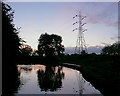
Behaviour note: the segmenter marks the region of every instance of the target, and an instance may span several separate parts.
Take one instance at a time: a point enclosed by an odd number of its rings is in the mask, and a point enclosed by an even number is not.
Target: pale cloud
[[[110,44],[103,42],[102,41],[101,46],[106,46],[110,45]]]
[[[97,6],[93,7],[90,9],[93,10],[91,9],[94,8],[93,12],[88,13],[89,18],[88,16],[87,21],[88,22],[94,24],[95,24],[99,23],[104,24],[108,26],[119,27],[117,26],[118,24],[118,8],[117,3],[109,3],[111,4],[107,3],[106,4],[104,3],[98,3],[97,2]],[[95,4],[96,4],[96,3],[92,3]],[[93,4],[92,6],[94,6]]]
[[[89,46],[87,49],[88,54],[89,53],[93,53],[100,54],[102,50],[104,47],[105,46],[98,45],[96,46]],[[65,50],[65,54],[74,54],[75,50],[75,47],[66,47]]]
[[[107,22],[106,24],[109,26],[117,27],[118,29],[118,21],[114,21],[112,22]]]
[[[120,37],[120,36],[114,36],[109,39],[113,40],[117,40],[116,39],[118,40]]]
[[[60,13],[59,17],[62,17],[64,13],[65,13],[67,12],[66,18],[67,17],[71,17],[69,16],[73,17],[76,13],[77,15],[80,10],[83,16],[85,15],[87,16],[86,21],[87,23],[92,24],[104,24],[111,27],[118,27],[118,3],[114,2],[109,3],[101,2],[82,2],[80,3],[76,3],[76,6],[68,5],[64,4],[60,6],[62,6],[61,9],[63,10],[61,14]],[[61,20],[64,18],[65,18],[64,16]]]

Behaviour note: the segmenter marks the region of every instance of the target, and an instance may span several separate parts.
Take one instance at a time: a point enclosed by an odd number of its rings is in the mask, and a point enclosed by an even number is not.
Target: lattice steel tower
[[[84,36],[84,32],[88,30],[87,29],[83,29],[83,26],[87,23],[82,23],[83,19],[87,18],[85,17],[87,16],[81,16],[81,12],[79,12],[79,14],[74,16],[73,18],[74,20],[77,16],[78,17],[78,21],[72,24],[75,25],[78,23],[78,27],[73,30],[74,31],[78,30],[78,35],[76,43],[75,52],[75,54],[82,54],[80,53],[84,50],[86,52],[87,52],[87,48],[85,42]]]

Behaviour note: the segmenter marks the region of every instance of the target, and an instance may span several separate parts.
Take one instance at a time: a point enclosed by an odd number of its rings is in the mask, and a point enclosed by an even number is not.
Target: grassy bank
[[[119,61],[120,56],[116,56],[100,55],[89,54],[91,55],[82,55],[84,56],[76,55],[68,55],[63,57],[61,61],[64,62],[77,64],[81,65],[80,71],[82,72],[84,78],[88,81],[92,83],[95,88],[99,89],[104,96],[120,96],[119,89],[120,91],[120,59]]]

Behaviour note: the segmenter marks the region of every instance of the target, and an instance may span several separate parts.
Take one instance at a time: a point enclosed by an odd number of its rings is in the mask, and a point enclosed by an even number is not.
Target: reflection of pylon
[[[75,49],[75,53],[77,54],[81,54],[81,53],[84,49],[85,53],[87,50],[86,46],[83,32],[87,31],[87,29],[83,29],[83,26],[87,23],[82,23],[82,21],[85,17],[86,19],[86,16],[82,17],[81,14],[81,12],[79,12],[79,15],[75,15],[73,18],[73,19],[77,17],[79,18],[79,21],[72,24],[74,25],[78,23],[78,28],[76,28],[72,31],[74,31],[78,30],[78,35]]]
[[[81,73],[79,71],[79,78],[78,76],[79,80],[79,86],[78,84],[79,88],[79,96],[83,96],[84,84],[84,80]]]
[[[84,86],[85,82],[84,78],[83,78],[81,73],[80,72],[80,71],[76,73],[77,79],[79,90],[79,96],[83,96]]]

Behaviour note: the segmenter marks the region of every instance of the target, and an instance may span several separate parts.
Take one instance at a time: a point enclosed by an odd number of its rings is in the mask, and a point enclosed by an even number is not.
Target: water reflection
[[[62,87],[62,79],[64,79],[64,75],[63,68],[62,66],[56,67],[51,66],[47,66],[46,65],[45,70],[41,70],[39,69],[37,73],[38,75],[37,74],[38,78],[39,86],[42,92],[43,91],[56,91],[57,89]]]
[[[81,73],[79,72],[81,71],[73,70],[73,69],[60,66],[46,66],[38,64],[34,65],[18,65],[18,70],[21,74],[20,75],[20,83],[21,81],[20,88],[18,90],[17,94],[80,94],[102,94],[98,91],[100,90],[95,89],[92,85],[83,78]]]
[[[23,65],[19,66],[19,64],[17,67],[18,69],[19,74],[21,71],[27,72],[25,73],[30,72],[32,71],[32,67],[29,65]]]

